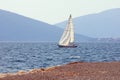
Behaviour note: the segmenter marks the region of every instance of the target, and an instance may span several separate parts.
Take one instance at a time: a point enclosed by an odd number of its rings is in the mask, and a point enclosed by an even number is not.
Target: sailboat
[[[78,46],[74,44],[74,32],[72,20],[72,16],[70,14],[70,17],[69,17],[67,25],[59,41],[58,46],[61,47],[69,47],[74,48]]]

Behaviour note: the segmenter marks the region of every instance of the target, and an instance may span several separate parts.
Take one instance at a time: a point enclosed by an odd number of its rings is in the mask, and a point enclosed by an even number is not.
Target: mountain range
[[[120,37],[120,8],[115,8],[117,9],[112,9],[104,11],[99,13],[86,15],[85,16],[81,16],[74,18],[73,19],[73,23],[75,27],[75,31],[76,33],[85,35],[96,38],[104,38],[109,37],[113,37],[117,38],[115,37]],[[67,21],[65,21],[61,22],[54,25],[61,27],[59,28],[64,28],[65,24],[66,26]]]
[[[3,10],[0,10],[0,41],[37,41],[42,42],[40,41],[49,42],[58,42],[58,41],[60,38],[62,34],[63,30],[63,29],[53,25],[51,25],[47,23],[40,21],[35,20],[21,15],[7,11]],[[76,34],[75,33],[76,41],[87,41],[92,40],[92,38],[82,35]]]
[[[54,42],[58,42],[62,34],[63,30],[63,29],[66,25],[67,21],[65,21],[58,23],[54,25],[53,25],[40,21],[29,18],[15,13],[3,10],[0,10],[0,41],[35,41]],[[94,41],[98,40],[101,41],[108,41],[106,40],[112,41],[117,40],[113,38],[113,37],[118,38],[120,37],[120,26],[120,8],[116,8],[118,9],[112,9],[98,13],[94,14],[91,14],[74,18],[73,19],[73,23],[75,27],[75,32],[76,32],[75,36],[75,40],[79,42],[83,42]],[[88,36],[83,36],[86,35]],[[118,39],[117,41],[119,41]],[[91,37],[88,37],[89,36]],[[93,37],[95,38],[92,38]],[[111,38],[112,37],[112,40]],[[100,39],[101,38],[103,39]]]

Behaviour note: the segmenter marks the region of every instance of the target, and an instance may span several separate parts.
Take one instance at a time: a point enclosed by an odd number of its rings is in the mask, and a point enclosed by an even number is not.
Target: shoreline
[[[72,62],[70,63],[58,66],[48,67],[48,68],[32,69],[28,71],[25,71],[21,70],[15,73],[0,73],[0,80],[57,80],[55,79],[60,80],[119,80],[120,78],[120,62]]]

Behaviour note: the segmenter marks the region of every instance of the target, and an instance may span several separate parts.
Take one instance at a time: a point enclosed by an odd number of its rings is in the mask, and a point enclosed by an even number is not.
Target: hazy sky
[[[0,9],[2,9],[10,11],[21,14],[22,15],[36,19],[42,21],[46,22],[50,24],[54,24],[62,21],[67,19],[70,13],[71,15],[72,13],[73,17],[75,17],[80,16],[88,14],[96,13],[109,9],[116,8],[120,8],[120,0],[0,0]]]

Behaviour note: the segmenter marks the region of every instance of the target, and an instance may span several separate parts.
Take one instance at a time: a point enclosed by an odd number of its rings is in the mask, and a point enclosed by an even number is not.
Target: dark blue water
[[[0,43],[0,73],[11,72],[15,72],[19,70],[27,70],[35,68],[40,68],[52,66],[59,65],[67,63],[76,61],[91,62],[101,62],[116,61],[120,61],[120,43],[79,43],[77,48],[59,48],[56,44],[58,43]]]

